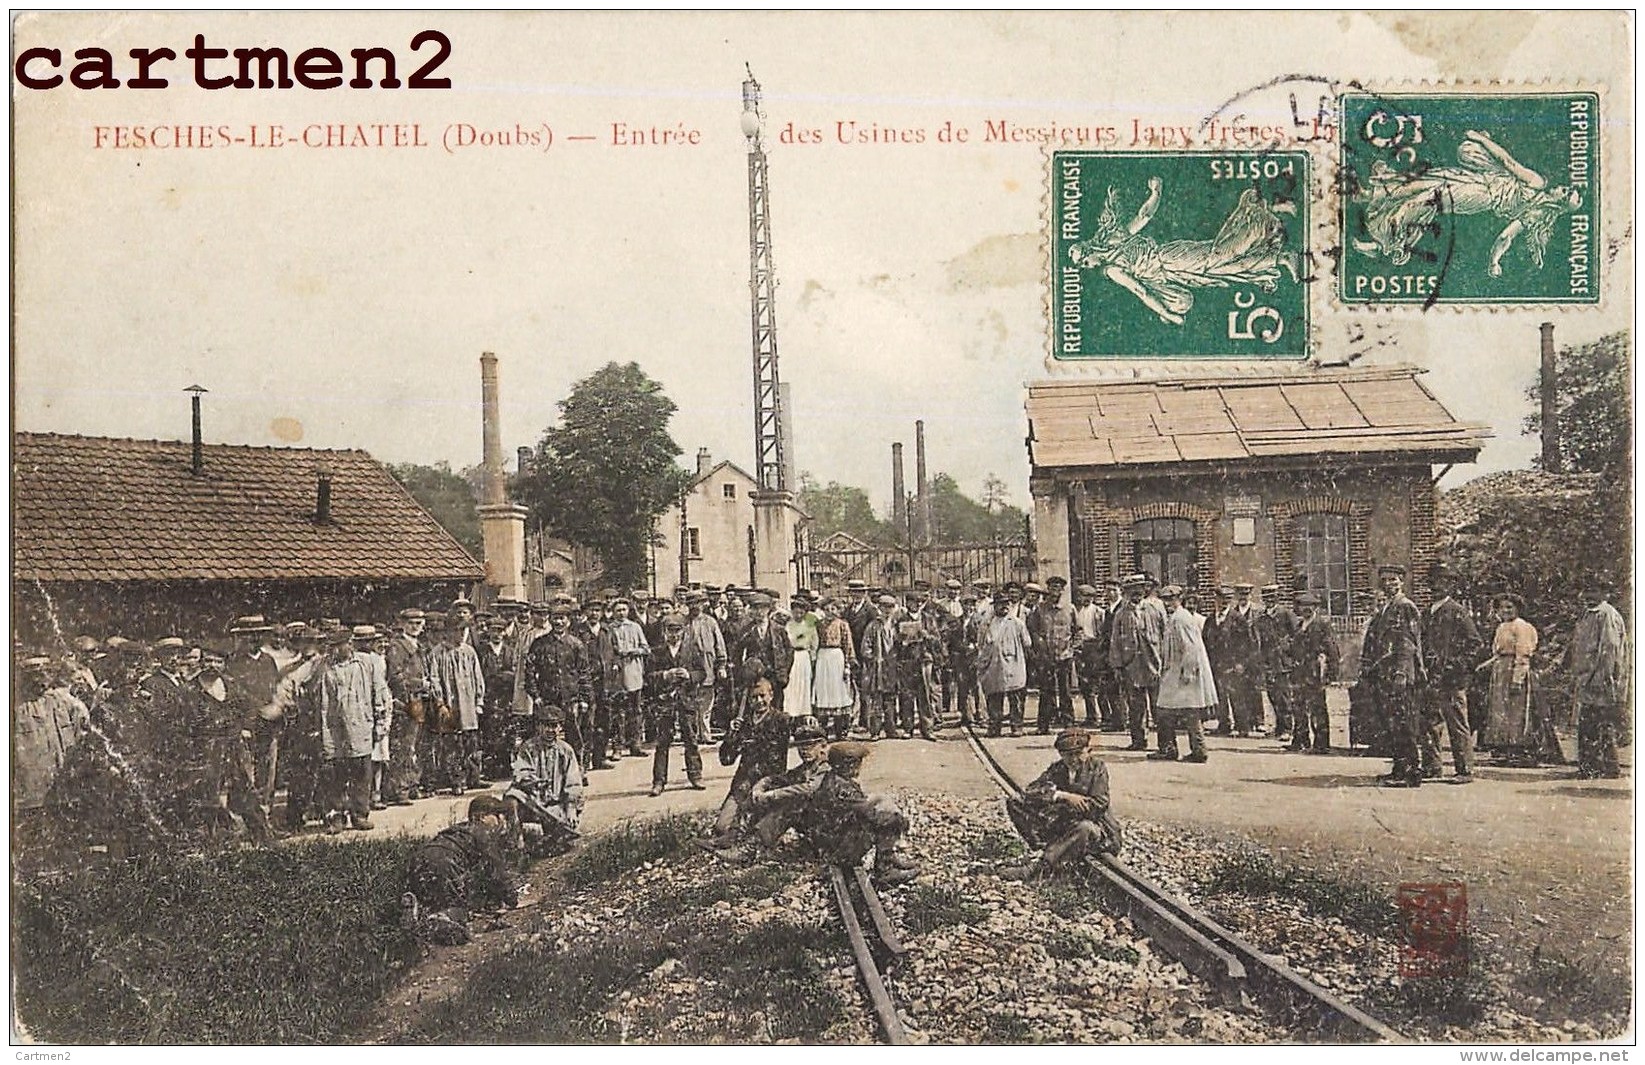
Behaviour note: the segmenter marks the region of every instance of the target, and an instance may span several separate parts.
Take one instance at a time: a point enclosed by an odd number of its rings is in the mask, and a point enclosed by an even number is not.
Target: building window
[[[700,530],[696,527],[688,527],[685,531],[684,544],[686,556],[692,558],[701,558],[700,537]]]
[[[722,486],[722,497],[726,500],[736,500],[736,487],[734,483],[724,483]]]
[[[1176,584],[1186,588],[1195,588],[1197,548],[1193,523],[1185,519],[1145,519],[1132,525],[1133,560],[1136,571],[1151,574],[1163,584]]]
[[[1293,556],[1296,574],[1307,580],[1307,589],[1319,597],[1324,612],[1333,617],[1347,617],[1350,613],[1350,597],[1348,543],[1348,520],[1346,516],[1333,514],[1304,514],[1296,517]]]

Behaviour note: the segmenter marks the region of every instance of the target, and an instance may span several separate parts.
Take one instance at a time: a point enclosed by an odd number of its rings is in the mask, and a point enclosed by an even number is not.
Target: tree
[[[442,461],[433,466],[414,464],[391,464],[387,466],[390,473],[437,522],[477,559],[484,555],[483,540],[477,510],[477,494],[465,476],[452,471],[448,463]]]
[[[811,517],[814,537],[819,539],[841,531],[875,545],[890,543],[893,539],[889,524],[877,518],[865,490],[831,481],[826,486],[820,485],[809,471],[801,471],[796,502]]]
[[[991,473],[984,479],[982,502],[988,513],[992,514],[1006,505],[1007,485],[996,474]]]
[[[1562,473],[1595,472],[1628,476],[1632,439],[1631,337],[1626,332],[1616,332],[1579,347],[1560,349],[1556,364],[1555,394]],[[1524,434],[1541,433],[1540,388],[1532,386],[1525,395],[1539,406],[1525,419]]]
[[[677,407],[635,363],[611,363],[575,384],[567,398],[560,402],[561,423],[545,429],[527,473],[517,479],[516,491],[535,520],[554,534],[596,551],[610,581],[620,587],[637,587],[645,578],[654,521],[688,489],[693,477],[674,463],[681,450],[668,433],[668,423]]]
[[[1027,517],[1020,509],[1002,503],[1003,483],[995,496],[996,510],[963,494],[955,478],[945,473],[937,473],[930,482],[931,510],[937,536],[943,542],[982,542],[997,538],[1012,538],[1022,535]],[[989,487],[985,481],[985,493]]]

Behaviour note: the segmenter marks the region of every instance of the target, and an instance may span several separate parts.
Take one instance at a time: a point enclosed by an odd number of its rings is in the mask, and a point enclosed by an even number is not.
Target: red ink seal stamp
[[[1418,883],[1400,883],[1396,895],[1403,933],[1399,975],[1406,978],[1421,978],[1464,975],[1468,967],[1468,908],[1466,886],[1460,882]]]

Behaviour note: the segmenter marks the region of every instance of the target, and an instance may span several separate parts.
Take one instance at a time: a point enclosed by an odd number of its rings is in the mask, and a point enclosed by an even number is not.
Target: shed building
[[[233,616],[259,612],[282,620],[333,616],[348,622],[385,621],[406,605],[441,606],[483,578],[482,566],[365,451],[258,447],[17,432],[13,438],[13,627],[19,639],[46,647],[60,634],[217,636]]]
[[[1204,593],[1234,582],[1280,585],[1285,599],[1303,585],[1318,595],[1340,633],[1357,632],[1371,605],[1376,566],[1389,562],[1410,567],[1410,593],[1420,604],[1427,601],[1426,570],[1436,550],[1436,466],[1473,462],[1490,433],[1486,426],[1459,422],[1425,387],[1415,366],[1396,366],[1257,375],[1061,381],[1031,384],[1026,402],[1034,511],[1041,575],[1063,572],[1078,580],[1101,580],[1141,570]]]

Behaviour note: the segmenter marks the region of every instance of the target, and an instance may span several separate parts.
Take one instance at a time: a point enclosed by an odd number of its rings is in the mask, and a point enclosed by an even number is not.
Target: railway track
[[[897,1012],[883,974],[901,962],[906,950],[893,928],[867,872],[860,865],[849,870],[839,865],[829,865],[828,876],[836,906],[844,924],[856,965],[887,1043],[891,1045],[909,1045],[910,1040]],[[864,917],[874,936],[871,943],[864,927]],[[864,916],[859,916],[857,905],[859,898]]]
[[[1325,1042],[1394,1043],[1408,1042],[1403,1035],[1290,969],[1281,959],[1263,952],[1209,916],[1142,875],[1112,854],[1085,862],[1093,880],[1141,930],[1188,969],[1215,987],[1227,1005],[1243,1009],[1258,1001],[1291,1026],[1309,1031]],[[1008,795],[1021,795],[1021,789],[971,725],[964,726],[970,747],[995,783]]]

